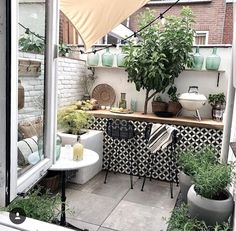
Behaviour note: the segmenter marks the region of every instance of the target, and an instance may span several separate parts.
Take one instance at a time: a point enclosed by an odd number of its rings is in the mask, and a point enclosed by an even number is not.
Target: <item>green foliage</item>
[[[67,132],[71,134],[79,134],[81,129],[83,128],[87,128],[90,122],[92,121],[93,117],[92,115],[84,111],[80,110],[76,110],[77,106],[75,105],[71,105],[73,106],[70,106],[60,110],[58,113],[58,121],[59,127],[65,130],[65,132]]]
[[[233,166],[230,164],[224,164],[218,163],[216,164],[209,164],[206,166],[199,166],[197,172],[198,173],[193,176],[193,180],[195,185],[195,189],[198,194],[206,198],[213,199],[219,199],[224,195],[224,191],[229,184],[231,183],[232,179],[232,172]]]
[[[230,231],[231,229],[229,223],[225,223],[222,225],[217,225],[214,227],[207,226],[203,221],[200,221],[196,219],[191,219],[188,215],[188,207],[184,204],[181,205],[181,206],[174,209],[171,216],[167,222],[169,225],[169,231]]]
[[[198,170],[201,166],[203,169],[205,168],[210,164],[217,163],[216,156],[215,158],[215,153],[213,149],[209,147],[205,147],[198,151],[197,151],[193,149],[188,149],[182,152],[178,153],[177,157],[178,159],[178,163],[186,175],[193,176],[197,173],[198,173]]]
[[[128,75],[128,81],[136,83],[135,84],[137,92],[142,89],[146,89],[146,95],[144,113],[147,113],[147,102],[157,93],[163,93],[169,85],[174,83],[174,79],[178,77],[181,72],[185,69],[185,65],[191,67],[193,58],[191,54],[192,50],[193,37],[194,33],[193,29],[191,28],[194,21],[191,9],[188,7],[184,7],[181,12],[181,17],[172,16],[166,17],[166,23],[164,27],[158,22],[152,24],[142,31],[140,33],[140,41],[136,47],[133,41],[129,41],[123,48],[123,52],[126,54],[125,59],[125,64]],[[143,27],[155,18],[154,12],[148,9],[140,16],[139,23],[139,28]],[[150,94],[150,90],[155,92]]]
[[[211,105],[212,106],[214,106],[218,104],[222,105],[226,103],[224,102],[226,102],[224,93],[222,92],[223,93],[213,94],[209,94],[208,101]]]
[[[48,222],[52,222],[53,221],[59,216],[60,212],[60,195],[58,194],[54,195],[50,194],[49,190],[48,190],[44,193],[41,192],[43,188],[39,188],[35,190],[32,190],[25,198],[19,197],[18,197],[5,209],[10,212],[13,208],[22,208],[25,212],[27,217],[28,217],[42,221]]]
[[[39,54],[43,53],[45,46],[44,41],[42,39],[38,38],[32,34],[29,34],[25,33],[19,40],[19,49],[24,52],[26,52],[41,53]]]
[[[158,94],[154,96],[153,99],[154,102],[163,102],[163,101],[160,95],[159,96]]]
[[[63,56],[64,58],[68,52],[69,54],[69,52],[71,49],[67,44],[61,43],[59,45],[59,55]]]
[[[178,95],[180,94],[177,94],[177,89],[175,85],[171,85],[167,92],[167,93],[169,96],[170,100],[174,102],[178,102]]]

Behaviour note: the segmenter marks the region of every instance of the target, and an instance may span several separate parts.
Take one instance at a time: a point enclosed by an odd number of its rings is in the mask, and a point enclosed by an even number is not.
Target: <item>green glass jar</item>
[[[119,104],[119,108],[121,108],[126,109],[127,107],[126,97],[126,93],[121,93],[121,96]]]
[[[123,53],[118,53],[120,54],[117,54],[116,58],[117,56],[117,66],[120,67],[125,67],[124,60],[125,62],[125,56],[127,56]]]
[[[216,54],[217,50],[216,46],[215,48],[214,46],[212,54],[207,57],[206,60],[206,69],[209,70],[218,70],[220,65],[221,60],[220,56]]]
[[[204,58],[199,52],[199,47],[196,47],[196,51],[193,57],[193,69],[196,70],[201,70],[203,65],[204,59]]]
[[[113,66],[113,62],[114,56],[113,54],[109,52],[109,48],[106,48],[106,52],[104,54],[103,52],[102,59],[102,64],[103,66],[107,66],[109,67]]]
[[[87,62],[88,66],[98,66],[99,60],[99,54],[95,52],[96,53],[90,53],[87,55]],[[92,49],[93,52],[95,51],[95,50],[94,46]]]

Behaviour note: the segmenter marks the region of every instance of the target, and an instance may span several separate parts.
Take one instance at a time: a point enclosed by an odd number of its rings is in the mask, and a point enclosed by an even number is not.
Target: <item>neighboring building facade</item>
[[[183,6],[190,6],[195,16],[195,22],[194,28],[196,31],[195,44],[203,45],[212,44],[232,44],[233,30],[233,4],[232,0],[180,0],[180,2],[176,5],[168,12],[164,15],[179,15],[180,12]],[[78,32],[73,26],[69,20],[61,13],[60,18],[60,41],[69,44],[82,44],[82,40],[79,38]],[[130,17],[127,24],[132,31],[137,30],[137,26],[138,14],[142,12],[147,7],[154,10],[157,16],[164,11],[177,0],[160,0],[158,1],[151,1],[138,11],[132,15]],[[110,43],[109,41],[115,42],[111,37],[110,40],[106,37],[97,42],[99,43]]]

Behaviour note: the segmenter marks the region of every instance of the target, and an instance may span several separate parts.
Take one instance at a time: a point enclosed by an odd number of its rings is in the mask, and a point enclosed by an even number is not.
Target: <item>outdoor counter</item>
[[[88,111],[95,116],[93,117],[102,118],[123,119],[127,120],[131,120],[147,122],[158,123],[163,123],[175,125],[179,125],[195,127],[207,128],[218,129],[223,129],[223,122],[218,122],[211,119],[204,119],[204,118],[200,121],[196,119],[193,117],[171,117],[167,118],[163,117],[159,117],[152,113],[149,113],[145,115],[141,112],[135,112],[130,114],[126,114],[114,113],[107,110],[95,110],[93,111]]]
[[[137,165],[133,166],[132,172],[137,176],[139,171],[141,175],[148,174],[146,170],[147,163],[149,162],[149,152],[147,146],[148,141],[145,137],[145,130],[148,124],[153,123],[161,123],[173,126],[178,129],[178,133],[179,139],[176,145],[176,151],[182,151],[190,148],[199,149],[205,146],[212,146],[215,150],[215,154],[218,158],[220,156],[223,137],[223,123],[214,121],[209,119],[204,119],[199,121],[194,118],[186,117],[174,117],[168,118],[158,117],[152,113],[144,115],[140,112],[136,112],[131,114],[123,114],[115,113],[105,110],[95,110],[93,111],[88,111],[96,117],[90,125],[90,129],[104,131],[103,148],[103,168],[106,169],[109,162],[109,156],[111,152],[115,152],[116,160],[111,161],[111,169],[118,172],[129,174],[130,172],[130,164],[129,155],[131,151],[136,160],[137,159],[143,160]],[[108,119],[112,119],[127,120],[131,121],[139,132],[137,136],[131,141],[113,139],[106,133],[107,123]],[[169,164],[171,160],[171,168],[176,169],[175,159],[170,158],[172,157],[170,148],[158,151],[155,156],[155,165],[153,169],[153,178],[170,181],[169,168]]]

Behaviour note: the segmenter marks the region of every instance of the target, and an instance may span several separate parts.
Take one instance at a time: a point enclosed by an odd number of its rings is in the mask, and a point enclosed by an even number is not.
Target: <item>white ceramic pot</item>
[[[185,174],[182,170],[179,175],[179,181],[181,194],[182,202],[183,200],[186,204],[187,202],[187,192],[188,194],[189,189],[192,185],[193,184],[192,179],[189,175]]]
[[[203,197],[197,194],[194,188],[194,185],[192,185],[189,190],[187,196],[187,200],[189,211],[189,213],[192,218],[196,217],[196,218],[204,221],[208,225],[214,226],[216,223],[221,224],[224,222],[227,222],[233,211],[233,204],[234,206],[232,195],[227,191],[224,192],[228,195],[228,198],[224,200],[214,200]]]
[[[190,111],[195,111],[200,109],[206,103],[207,99],[203,94],[201,94],[193,92],[191,94],[191,92],[189,93],[184,93],[179,96],[178,99],[183,108]]]

